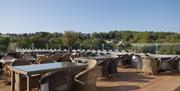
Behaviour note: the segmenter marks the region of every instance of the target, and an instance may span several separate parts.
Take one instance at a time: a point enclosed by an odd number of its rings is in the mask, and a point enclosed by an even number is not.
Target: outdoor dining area
[[[5,53],[0,55],[0,75],[3,80],[3,83],[6,87],[8,84],[11,88],[11,91],[25,91],[23,90],[32,91],[102,91],[97,88],[97,81],[103,82],[108,81],[115,78],[119,78],[124,74],[119,73],[119,68],[122,70],[131,69],[136,70],[133,72],[140,73],[144,75],[157,75],[162,73],[167,72],[178,74],[180,73],[180,55],[160,55],[148,54],[144,53],[142,54],[115,52],[92,51],[74,52],[65,51],[53,52],[47,51],[49,52],[30,52],[11,52]],[[0,87],[0,91],[3,91]],[[103,90],[106,91],[108,90]]]

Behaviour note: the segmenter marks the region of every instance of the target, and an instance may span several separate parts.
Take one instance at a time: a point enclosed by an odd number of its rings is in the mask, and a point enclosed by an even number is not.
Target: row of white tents
[[[30,49],[26,48],[25,49],[23,48],[18,48],[14,51],[19,52],[65,52],[70,50],[66,49],[61,50],[63,49],[32,49],[28,48]],[[72,52],[111,52],[109,53],[114,52],[120,52],[119,50],[103,50],[97,49],[99,50],[92,49],[94,50],[86,49],[88,50],[84,49],[76,49],[78,50],[74,49],[73,48]],[[128,52],[126,51],[122,50],[124,51],[121,51],[121,52],[126,53]]]
[[[99,50],[101,49],[97,50],[93,49],[94,50],[86,49],[88,50],[82,49],[76,49],[78,50],[74,49],[71,51],[75,53],[78,52],[91,52],[96,53],[94,52],[103,53],[110,53],[112,55],[117,55],[126,54],[130,54],[134,53],[132,54],[144,55],[144,53],[140,53],[128,52],[124,50],[121,51],[117,50]],[[19,52],[66,52],[70,50],[64,49],[65,50],[57,49],[33,49],[35,50],[31,49],[26,49],[28,48],[25,49],[21,48],[23,49],[18,48],[14,51]],[[148,54],[154,57],[158,57],[156,58],[161,57],[172,57],[176,56],[180,57],[180,55],[173,55],[159,54]]]

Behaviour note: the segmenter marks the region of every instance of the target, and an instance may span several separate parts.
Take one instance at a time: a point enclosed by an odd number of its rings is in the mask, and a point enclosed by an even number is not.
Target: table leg
[[[23,91],[22,86],[22,81],[21,74],[15,74],[17,77],[16,81],[17,85],[17,90],[19,91]]]
[[[11,91],[15,91],[15,82],[14,84],[15,80],[15,72],[11,71]]]
[[[31,91],[31,75],[28,75],[27,78],[27,91]]]

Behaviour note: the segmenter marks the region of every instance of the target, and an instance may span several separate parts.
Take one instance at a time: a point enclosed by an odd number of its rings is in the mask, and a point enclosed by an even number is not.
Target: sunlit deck
[[[176,74],[164,73],[156,76],[148,75],[143,75],[140,73],[135,71],[137,70],[133,68],[122,68],[118,67],[119,77],[114,77],[108,80],[102,80],[98,79],[97,81],[97,85],[98,91],[180,91],[180,74],[174,73]],[[10,91],[10,85],[5,86],[3,83],[1,77],[0,80],[0,91]],[[34,89],[34,91],[37,91],[37,89]]]

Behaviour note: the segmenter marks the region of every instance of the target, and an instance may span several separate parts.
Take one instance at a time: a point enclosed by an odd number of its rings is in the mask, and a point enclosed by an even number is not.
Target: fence
[[[180,43],[135,43],[137,44],[132,44],[132,50],[139,53],[142,52],[146,52],[156,54],[180,54]]]

